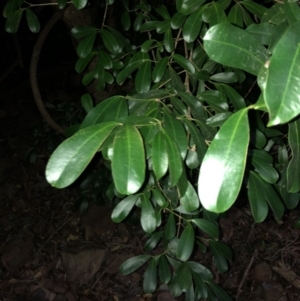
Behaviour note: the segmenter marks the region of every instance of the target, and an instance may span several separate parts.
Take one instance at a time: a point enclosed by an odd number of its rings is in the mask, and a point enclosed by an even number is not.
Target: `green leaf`
[[[139,255],[134,257],[127,260],[120,266],[120,270],[121,274],[126,275],[130,274],[138,269],[148,261],[151,257],[150,255],[142,254],[144,255]]]
[[[18,30],[21,18],[24,10],[22,9],[18,9],[20,10],[15,11],[8,15],[7,19],[5,23],[5,28],[6,32],[11,33],[16,33]]]
[[[166,239],[170,240],[170,239],[174,238],[174,237],[176,233],[176,227],[174,215],[170,212],[169,214],[165,228],[165,235]]]
[[[112,213],[111,217],[113,221],[113,222],[118,223],[122,222],[129,214],[134,206],[136,202],[139,197],[139,195],[130,195],[117,204]]]
[[[263,15],[266,13],[267,9],[267,8],[252,1],[242,1],[241,4],[249,11],[253,14],[255,15],[260,19],[262,19]]]
[[[184,40],[188,43],[194,42],[197,38],[199,35],[201,29],[202,23],[202,17],[203,7],[200,7],[200,8],[193,12],[187,19],[183,27],[183,36]]]
[[[75,68],[76,72],[81,73],[84,71],[87,66],[92,60],[95,57],[96,53],[90,53],[84,58],[79,58],[76,63],[75,66]],[[94,78],[94,73],[89,73],[93,75]]]
[[[207,21],[209,22],[210,26],[212,26],[226,22],[227,22],[227,18],[225,13],[221,6],[216,2],[211,2],[213,3],[209,6],[209,17]],[[208,9],[207,9],[203,11],[205,13]]]
[[[79,10],[85,7],[87,3],[87,0],[72,0],[73,3],[75,7]]]
[[[27,8],[26,11],[26,15],[28,26],[31,32],[36,33],[40,31],[40,24],[38,19],[31,9]]]
[[[141,52],[144,53],[148,52],[151,47],[156,41],[157,40],[149,39],[151,40],[146,40],[141,46]]]
[[[149,252],[150,251],[154,249],[157,245],[161,239],[163,235],[163,231],[158,231],[160,232],[154,232],[147,241],[144,247],[145,251]]]
[[[214,239],[219,239],[219,232],[218,228],[215,223],[212,222],[205,219],[202,219],[198,218],[196,219],[192,219],[191,222],[192,222],[202,231],[207,234]]]
[[[156,30],[156,29],[160,22],[158,21],[149,21],[145,22],[145,23],[141,25],[140,30],[140,32],[142,32]]]
[[[151,84],[151,63],[150,61],[146,61],[140,66],[138,71],[135,77],[135,87],[138,93],[143,93],[149,91]]]
[[[283,6],[281,3],[277,3],[275,4],[265,11],[261,20],[261,22],[267,22],[272,23],[276,25],[278,25],[283,22],[286,18],[285,12],[284,11]]]
[[[180,77],[170,65],[169,68],[169,72],[171,80],[172,87],[174,88],[176,92],[184,91],[186,90],[184,85]]]
[[[92,159],[102,144],[113,130],[118,124],[115,122],[108,122],[106,123],[98,124],[78,131],[75,135],[67,139],[54,151],[49,160],[46,169],[46,179],[51,185],[57,188],[62,188],[66,187],[74,182],[84,170]]]
[[[92,98],[90,94],[87,93],[81,96],[81,102],[82,106],[86,112],[87,113],[93,109],[93,102]]]
[[[227,100],[223,97],[222,93],[216,90],[207,90],[198,94],[199,99],[203,101],[205,101],[217,112],[227,112],[228,110],[228,105]]]
[[[232,301],[232,299],[222,288],[211,281],[209,282],[208,283],[208,284],[217,298],[218,300],[227,301]]]
[[[156,135],[153,141],[152,148],[152,164],[154,173],[157,181],[159,180],[166,174],[168,167],[169,162],[168,161],[168,156],[165,139],[163,134],[159,131]]]
[[[111,53],[116,54],[120,53],[122,49],[121,48],[119,43],[115,36],[109,31],[105,29],[100,29],[100,34],[102,39],[105,46]]]
[[[98,59],[102,66],[106,69],[112,69],[113,67],[113,63],[112,59],[108,53],[102,50],[101,49],[98,53]]]
[[[274,49],[268,68],[265,83],[266,87],[263,89],[264,99],[270,114],[270,120],[267,126],[271,126],[290,121],[300,113],[300,92],[298,80],[300,75],[300,71],[298,67],[300,63],[300,34],[299,36],[300,20],[289,27]]]
[[[131,23],[131,21],[129,13],[126,9],[122,14],[121,17],[121,23],[124,29],[125,31],[126,29],[126,31],[130,29]]]
[[[164,33],[168,30],[170,30],[170,20],[163,20],[165,21],[161,21],[157,26],[156,30],[158,34],[160,34]]]
[[[289,124],[289,126],[288,139],[292,154],[292,158],[289,163],[288,165],[287,172],[287,188],[288,192],[293,193],[299,192],[300,188],[300,167],[299,169],[300,163],[300,120],[298,119]]]
[[[193,64],[187,59],[181,55],[177,54],[174,54],[172,57],[174,60],[176,62],[189,73],[192,74],[196,73],[195,72],[195,68]]]
[[[131,124],[125,124],[117,134],[116,134],[113,146],[112,169],[112,173],[115,185],[118,192],[122,194],[127,195],[132,194],[136,192],[140,189],[144,182],[146,165],[145,158],[145,152],[142,138],[139,132],[136,127]]]
[[[162,283],[167,284],[170,282],[171,278],[171,273],[170,269],[169,264],[165,256],[166,255],[161,255],[158,264],[158,269],[159,277]]]
[[[181,204],[187,212],[191,212],[199,208],[199,199],[197,194],[194,188],[190,182],[188,182],[188,185],[186,191],[184,195],[180,197],[180,202]]]
[[[152,75],[152,79],[154,83],[158,83],[163,77],[165,73],[166,67],[168,63],[169,59],[168,57],[165,57],[160,60],[159,61],[155,66]]]
[[[143,229],[146,233],[152,233],[156,228],[156,218],[154,209],[152,204],[150,200],[143,194],[141,197],[141,217],[140,222],[141,220],[141,225]]]
[[[3,12],[3,17],[6,18],[7,18],[12,14],[19,10],[24,1],[14,0],[10,0],[6,2]]]
[[[179,269],[175,272],[177,276],[176,279],[179,285],[181,290],[184,292],[188,291],[190,287],[192,284],[192,275],[191,270],[188,264],[188,263],[185,262],[180,265]]]
[[[232,23],[240,27],[243,27],[243,17],[241,8],[239,3],[237,3],[233,5],[229,12],[228,17],[228,22],[231,23]]]
[[[123,84],[123,83],[131,74],[133,72],[143,63],[146,61],[142,59],[142,60],[135,61],[128,64],[124,69],[119,72],[116,78],[116,82],[120,85]]]
[[[200,7],[205,1],[206,0],[182,0],[181,3],[181,5],[177,5],[177,3],[176,2],[177,11],[178,11],[185,15],[189,15],[190,14]]]
[[[194,247],[195,236],[193,227],[192,226],[190,223],[188,223],[183,231],[181,235],[178,243],[177,254],[177,258],[182,261],[187,261],[190,257],[193,251]]]
[[[90,26],[76,26],[72,28],[71,33],[73,37],[77,39],[81,39],[97,31],[97,28]]]
[[[170,53],[173,52],[174,48],[174,40],[173,38],[171,29],[169,29],[165,31],[164,36],[164,46],[166,51]]]
[[[244,173],[247,155],[247,151],[250,137],[249,132],[249,127],[247,113],[248,109],[242,109],[234,114],[226,121],[217,134],[211,144],[205,156],[200,169],[198,184],[198,193],[202,204],[207,210],[219,213],[228,210],[235,201],[241,186]]]
[[[252,24],[249,26],[248,26],[246,30],[250,33],[254,35],[261,43],[265,45],[269,45],[274,31],[274,27],[275,27],[273,24],[265,22],[265,23],[256,24]]]
[[[180,121],[171,114],[166,110],[164,112],[164,128],[169,135],[173,138],[179,148],[182,159],[186,157],[188,147],[187,136],[186,132],[183,125],[181,121]]]
[[[173,16],[171,20],[171,28],[175,30],[180,28],[180,26],[181,28],[186,19],[186,16],[179,12],[176,12]]]
[[[268,52],[258,40],[249,33],[228,23],[223,23],[212,27],[207,31],[204,37],[204,47],[210,58],[219,63],[231,67],[239,68],[257,76],[260,69],[268,59]],[[222,48],[222,52],[218,51]]]
[[[207,119],[206,124],[212,127],[219,127],[223,125],[224,123],[232,114],[231,112],[228,112],[224,113],[220,113],[213,116]]]
[[[152,199],[153,203],[158,205],[159,206],[165,208],[163,207],[167,207],[168,204],[165,198],[160,191],[156,188],[155,188],[153,189],[152,190]]]
[[[213,280],[213,276],[214,277],[211,271],[207,268],[201,264],[197,262],[189,261],[187,262],[191,269],[193,271],[205,281],[209,281]]]
[[[257,173],[251,171],[249,175],[248,182],[248,196],[250,204],[252,215],[254,219],[255,222],[258,223],[263,222],[267,216],[268,212],[268,207],[263,191],[263,186],[261,185],[261,181]]]
[[[111,121],[115,121],[119,119],[128,115],[128,112],[127,103],[124,97],[119,95],[117,95],[106,99],[98,104],[97,106],[90,110],[88,114],[83,121],[81,125],[81,128],[89,127],[89,126],[100,123]]]
[[[58,10],[59,9],[64,9],[67,4],[67,0],[58,0],[57,3]]]
[[[234,89],[231,86],[227,85],[223,84],[225,85],[222,85],[223,90],[226,95],[231,103],[232,103],[236,111],[240,110],[246,107],[246,105],[245,101],[241,95]]]
[[[225,83],[234,83],[238,81],[238,78],[236,73],[234,72],[223,72],[221,73],[217,73],[211,76],[210,79],[213,81]]]
[[[279,179],[279,175],[275,168],[273,168],[273,159],[271,155],[266,152],[262,150],[252,150],[252,158],[251,162],[255,169],[265,181],[271,184],[275,184],[278,180]]]
[[[93,48],[96,37],[96,32],[92,32],[92,33],[88,35],[80,41],[80,42],[77,47],[77,52],[78,56],[82,58],[86,58],[91,52]]]
[[[222,249],[219,241],[210,240],[209,243],[211,249],[215,260],[216,266],[219,272],[223,273],[227,271],[228,270],[228,266],[227,262],[226,257]]]
[[[284,11],[288,20],[289,24],[291,25],[298,21],[300,18],[300,9],[298,3],[289,3],[286,1],[284,1]]]
[[[173,138],[168,134],[164,133],[167,149],[169,165],[170,186],[171,187],[175,186],[178,182],[181,176],[183,171],[182,160],[181,158],[179,149]]]
[[[152,293],[155,291],[157,284],[157,264],[155,258],[152,258],[148,265],[144,274],[143,289],[145,292],[146,293]]]

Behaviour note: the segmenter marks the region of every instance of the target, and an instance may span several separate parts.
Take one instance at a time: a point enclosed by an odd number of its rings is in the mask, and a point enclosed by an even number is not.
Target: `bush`
[[[75,67],[77,72],[83,73],[92,60],[96,59],[95,67],[84,74],[82,82],[85,86],[96,80],[98,89],[103,90],[111,84],[127,85],[134,82],[133,89],[128,95],[115,95],[94,106],[92,97],[88,94],[82,95],[82,105],[87,114],[77,131],[56,149],[47,164],[46,177],[53,187],[62,188],[72,184],[85,169],[96,153],[100,152],[111,168],[113,182],[108,191],[120,200],[112,214],[113,221],[118,223],[124,220],[132,210],[139,210],[141,227],[150,236],[145,245],[145,254],[127,260],[120,269],[126,275],[147,264],[144,276],[144,291],[150,293],[155,291],[158,281],[168,284],[173,295],[178,296],[185,292],[186,300],[232,300],[223,290],[213,283],[212,273],[198,262],[189,261],[195,246],[204,250],[209,245],[219,272],[226,272],[232,251],[219,240],[217,220],[218,214],[227,211],[235,202],[241,189],[246,189],[254,221],[261,222],[267,217],[270,208],[276,220],[280,220],[285,209],[294,209],[299,202],[300,179],[300,124],[298,116],[300,112],[299,68],[300,64],[300,10],[297,1],[258,4],[253,1],[229,1],[176,0],[176,6],[156,5],[145,0],[136,5],[123,0],[123,5],[106,0],[105,13],[108,5],[117,5],[121,23],[115,28],[106,25],[105,16],[101,27],[79,26],[72,29],[73,37],[79,40],[77,51],[79,58]],[[16,32],[22,9],[16,1],[10,0],[5,7],[6,30]],[[37,31],[38,21],[28,7],[26,11],[30,30]],[[72,1],[79,10],[86,5],[86,1]],[[160,254],[150,255],[158,245],[164,249]],[[195,237],[195,229],[199,229],[204,237]],[[288,132],[281,126],[287,124]]]

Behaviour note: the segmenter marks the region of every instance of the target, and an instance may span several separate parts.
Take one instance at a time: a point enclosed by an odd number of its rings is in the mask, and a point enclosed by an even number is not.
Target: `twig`
[[[73,217],[77,215],[80,211],[78,211],[73,215],[65,222],[50,235],[50,236],[42,246],[39,251],[41,251],[44,247],[56,233],[66,225]]]
[[[244,273],[240,284],[238,288],[236,296],[236,300],[238,301],[239,296],[243,285],[245,281],[246,277],[247,276],[252,265],[255,257],[257,256],[258,252],[258,251],[256,248],[253,253],[249,263]]]

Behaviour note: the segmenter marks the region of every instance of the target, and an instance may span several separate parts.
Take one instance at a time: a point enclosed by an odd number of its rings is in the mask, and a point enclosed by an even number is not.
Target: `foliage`
[[[82,95],[82,105],[88,113],[76,133],[66,140],[55,150],[48,163],[46,174],[47,179],[54,187],[63,188],[74,182],[99,151],[110,165],[114,186],[109,188],[120,200],[112,214],[113,222],[122,222],[134,209],[140,210],[141,228],[150,236],[145,245],[145,253],[123,263],[120,270],[127,275],[147,263],[144,277],[144,290],[149,293],[154,292],[158,281],[168,284],[173,295],[178,296],[184,292],[187,300],[232,300],[223,290],[213,283],[212,273],[206,268],[190,259],[196,245],[203,250],[210,246],[218,271],[225,272],[233,252],[220,241],[216,219],[219,213],[226,211],[234,204],[242,187],[247,189],[254,222],[263,222],[270,208],[276,220],[280,220],[285,208],[294,209],[299,202],[300,178],[299,166],[300,156],[300,122],[298,118],[300,111],[299,71],[300,59],[300,10],[297,1],[285,1],[272,4],[265,2],[220,0],[216,1],[176,0],[176,9],[155,5],[143,0],[136,5],[125,1],[118,28],[108,27],[103,20],[102,28],[79,26],[72,29],[72,36],[79,40],[77,51],[79,58],[75,67],[78,73],[85,72],[82,81],[85,86],[95,80],[100,90],[115,82],[122,86],[134,82],[134,90],[127,95],[114,95],[94,107],[90,95]],[[21,8],[22,0],[9,0],[3,13],[7,18],[6,31],[16,32],[23,11],[31,8]],[[38,31],[38,22],[32,12],[27,14],[29,29]],[[86,6],[86,1],[72,0],[78,10]],[[93,70],[85,71],[90,62],[96,58],[97,62]],[[247,85],[251,87],[244,98],[241,94]],[[106,6],[115,5],[112,1],[106,1]],[[288,133],[285,126],[273,127],[287,123]],[[59,1],[60,9],[65,1]],[[149,255],[156,248],[155,255]]]

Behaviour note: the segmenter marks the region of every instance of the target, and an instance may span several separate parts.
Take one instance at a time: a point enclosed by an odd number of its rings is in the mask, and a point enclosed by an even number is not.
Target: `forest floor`
[[[125,276],[120,274],[118,269],[121,263],[127,259],[143,253],[143,245],[147,239],[140,230],[140,226],[133,223],[114,224],[110,218],[112,208],[101,198],[96,204],[87,198],[85,202],[87,209],[83,214],[77,205],[81,190],[75,185],[67,189],[59,190],[51,187],[45,180],[45,166],[53,149],[62,139],[48,127],[37,110],[31,93],[28,79],[18,78],[18,72],[14,72],[0,84],[0,254],[0,301],[61,301],[90,300],[139,301],[146,300],[169,301],[175,300],[170,294],[165,286],[159,284],[157,293],[150,295],[143,294],[142,286],[144,267],[130,275]],[[235,300],[260,300],[271,301],[300,300],[300,231],[296,229],[295,222],[300,215],[297,210],[286,214],[279,224],[271,216],[263,223],[254,225],[247,200],[241,199],[228,213],[219,219],[223,241],[234,250],[234,258],[225,274],[218,273],[209,250],[205,253],[196,250],[192,258],[212,270],[217,283]],[[80,100],[76,89],[68,87],[67,81],[75,81],[65,64],[44,75],[41,89],[47,102],[57,107],[62,103],[72,105]],[[7,83],[14,80],[19,83],[15,85]],[[185,300],[182,296],[176,300]]]

